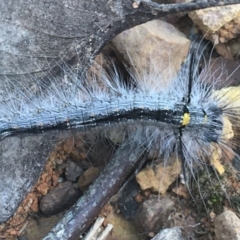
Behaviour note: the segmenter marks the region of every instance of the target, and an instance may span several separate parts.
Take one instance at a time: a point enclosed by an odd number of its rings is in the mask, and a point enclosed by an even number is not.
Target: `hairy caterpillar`
[[[214,90],[218,82],[217,80],[210,84],[205,80],[206,76],[199,73],[198,66],[200,62],[199,57],[195,58],[198,52],[191,51],[182,69],[169,85],[161,81],[161,74],[157,70],[152,72],[136,73],[131,73],[130,83],[125,83],[115,69],[110,75],[101,72],[101,77],[90,82],[80,81],[74,73],[66,72],[67,82],[56,80],[50,88],[42,89],[36,95],[28,90],[24,91],[9,81],[4,102],[0,107],[1,116],[0,133],[1,139],[12,135],[38,133],[54,130],[93,128],[99,126],[106,127],[122,125],[128,134],[133,134],[136,139],[143,135],[147,141],[138,140],[149,151],[154,145],[158,147],[159,155],[163,155],[165,163],[173,152],[182,159],[183,170],[188,169],[193,174],[196,165],[203,166],[210,163],[212,152],[212,146],[215,142],[226,151],[231,150],[231,146],[228,141],[232,134],[231,128],[227,130],[226,126],[231,120],[233,124],[238,117],[237,107],[233,105],[238,100],[238,96],[230,100],[225,99],[226,95]],[[7,100],[12,87],[17,94],[17,101]],[[99,82],[100,87],[94,83]],[[150,85],[148,79],[152,80]]]
[[[160,155],[164,155],[166,160],[174,151],[182,157],[184,167],[192,168],[195,163],[203,163],[211,154],[211,143],[216,143],[223,148],[229,148],[226,140],[231,133],[224,132],[225,124],[224,118],[238,118],[238,114],[232,106],[238,99],[238,97],[226,103],[226,98],[214,90],[218,83],[218,79],[210,84],[198,73],[199,57],[196,58],[196,52],[191,51],[182,69],[169,85],[161,80],[161,74],[157,70],[146,73],[132,73],[129,85],[121,79],[115,68],[110,75],[102,72],[98,83],[101,87],[96,86],[96,81],[89,82],[79,81],[75,75],[67,72],[67,83],[59,83],[58,79],[46,90],[42,90],[37,94],[27,94],[15,85],[11,86],[11,81],[3,97],[4,101],[0,106],[0,139],[13,135],[25,133],[40,133],[49,130],[79,129],[92,128],[96,126],[106,126],[113,124],[131,125],[136,123],[145,126],[146,137],[151,136],[150,144],[158,141]],[[17,95],[17,101],[8,100],[13,87]],[[151,78],[151,84],[148,83]]]

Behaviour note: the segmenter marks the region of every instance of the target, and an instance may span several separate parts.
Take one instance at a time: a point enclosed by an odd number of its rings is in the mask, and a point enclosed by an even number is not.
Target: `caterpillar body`
[[[90,81],[84,78],[80,79],[74,71],[67,69],[64,78],[53,78],[50,86],[44,86],[37,91],[19,86],[7,79],[0,107],[0,140],[13,135],[32,134],[40,134],[47,131],[78,130],[97,128],[102,131],[121,126],[128,135],[135,139],[148,151],[157,149],[158,156],[162,156],[165,164],[173,154],[181,159],[184,178],[188,180],[186,172],[190,172],[195,179],[195,172],[198,167],[212,165],[212,155],[216,144],[222,152],[221,157],[226,157],[228,152],[234,152],[235,143],[233,139],[233,127],[238,127],[239,111],[239,88],[235,89],[234,94],[231,88],[226,88],[222,91],[218,90],[218,78],[209,83],[208,78],[212,78],[211,65],[206,63],[203,71],[199,72],[202,54],[201,50],[193,47],[178,74],[169,82],[162,81],[162,74],[158,70],[157,66],[152,67],[150,71],[137,72],[132,71],[127,83],[114,67],[110,74],[101,69],[99,76],[94,76]],[[14,99],[10,97],[14,93]]]
[[[17,93],[17,101],[4,101],[0,106],[0,138],[2,139],[8,136],[25,133],[39,133],[50,130],[79,129],[92,128],[98,126],[107,126],[117,124],[127,125],[140,123],[144,128],[146,137],[152,139],[146,144],[149,149],[152,142],[158,142],[160,155],[165,155],[166,161],[173,151],[181,155],[183,163],[191,169],[195,163],[202,163],[211,156],[212,148],[211,143],[217,143],[221,148],[230,149],[227,136],[231,133],[224,131],[226,122],[225,118],[233,118],[233,114],[238,114],[237,110],[233,112],[232,104],[237,101],[238,97],[228,102],[225,97],[214,90],[218,80],[210,84],[203,78],[209,77],[209,71],[207,75],[199,74],[198,69],[200,57],[195,57],[198,53],[191,50],[182,70],[175,76],[170,84],[161,81],[161,75],[155,66],[154,71],[139,73],[131,73],[131,83],[127,85],[115,69],[109,75],[101,71],[100,84],[101,88],[96,85],[96,81],[91,82],[79,81],[74,74],[66,72],[68,81],[61,85],[58,78],[47,90],[41,91],[36,97],[36,94],[28,95],[14,84],[13,89]],[[11,85],[10,90],[6,87],[6,95],[4,99],[8,99],[8,93],[13,90]],[[148,83],[151,78],[151,84]]]

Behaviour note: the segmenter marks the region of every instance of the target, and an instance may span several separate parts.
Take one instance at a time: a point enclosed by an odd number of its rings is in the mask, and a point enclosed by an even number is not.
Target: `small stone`
[[[183,236],[182,235],[181,229],[178,227],[172,227],[174,228],[169,228],[162,230],[151,240],[165,240],[169,239],[174,240],[184,240]]]
[[[164,166],[160,164],[154,168],[148,167],[144,169],[136,175],[136,180],[140,186],[142,190],[146,190],[149,189],[153,191],[154,192],[158,192],[162,194],[165,194],[169,187],[177,178],[181,172],[182,168],[181,167],[181,162],[179,161],[175,161],[172,165],[168,166]]]
[[[164,198],[160,199],[158,197],[150,199],[149,199],[145,201],[142,203],[137,211],[135,221],[138,226],[146,233],[151,232],[157,232],[165,226],[169,215],[172,210],[174,206],[174,201],[169,198]]]
[[[78,185],[80,190],[82,191],[86,190],[86,189],[99,175],[99,169],[96,167],[91,167],[85,171],[80,177],[78,181]]]
[[[43,195],[46,195],[49,189],[49,185],[45,182],[41,183],[37,186],[37,189],[39,192],[40,193]]]
[[[139,194],[134,197],[134,198],[136,202],[141,203],[143,200],[143,196],[140,194]]]
[[[117,200],[119,210],[120,210],[122,215],[127,219],[134,219],[136,213],[138,208],[139,208],[139,204],[135,199],[135,197],[138,193],[139,195],[140,189],[138,183],[133,179],[124,187],[123,192],[122,190],[119,194],[118,202]]]
[[[65,181],[67,182],[60,183],[57,187],[53,189],[46,195],[40,200],[40,209],[43,214],[47,216],[53,215],[61,212],[69,207],[75,203],[80,196],[81,195],[79,190],[74,188],[72,182],[68,181]]]
[[[72,161],[67,161],[66,166],[66,178],[68,181],[72,181],[75,182],[78,177],[82,175],[84,171],[83,170],[83,169],[74,162]]]
[[[34,200],[33,201],[33,202],[31,206],[31,210],[34,212],[38,212],[39,210],[38,202],[38,198],[36,196]]]
[[[155,233],[153,232],[151,232],[147,235],[152,238],[155,236]]]
[[[136,2],[133,2],[132,6],[134,7],[132,8],[138,8],[139,6],[140,5]]]
[[[177,187],[173,188],[172,189],[173,192],[178,195],[186,199],[189,199],[190,198],[189,191],[186,185],[184,185],[180,183]]]
[[[240,220],[235,213],[229,210],[222,213],[216,217],[214,223],[215,229],[216,239],[221,240],[240,240]]]
[[[56,162],[57,165],[62,165],[64,160],[62,159],[57,159]]]

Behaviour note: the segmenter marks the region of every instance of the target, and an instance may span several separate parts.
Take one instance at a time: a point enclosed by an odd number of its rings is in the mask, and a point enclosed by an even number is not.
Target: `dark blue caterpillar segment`
[[[133,108],[127,111],[123,109],[111,111],[108,108],[107,114],[102,114],[92,115],[90,111],[79,110],[70,115],[67,119],[61,118],[61,121],[53,117],[46,116],[42,123],[43,116],[39,119],[30,120],[25,119],[17,122],[14,127],[14,123],[9,124],[6,122],[0,122],[0,126],[4,126],[0,130],[1,139],[7,136],[11,136],[24,133],[29,134],[36,134],[48,131],[74,129],[81,129],[92,128],[98,126],[110,125],[116,123],[123,123],[145,121],[154,122],[161,130],[162,124],[160,123],[169,124],[169,128],[175,131],[181,128],[181,133],[184,131],[203,131],[203,135],[205,135],[207,141],[217,141],[219,135],[219,131],[222,127],[221,117],[222,111],[217,107],[212,107],[211,111],[209,114],[200,108],[188,107],[184,103],[180,104],[175,104],[172,109],[168,109],[168,106],[163,107],[155,110],[144,108]]]

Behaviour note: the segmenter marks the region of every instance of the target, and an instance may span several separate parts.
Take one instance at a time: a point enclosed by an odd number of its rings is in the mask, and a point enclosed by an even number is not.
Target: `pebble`
[[[158,198],[160,197],[154,197],[156,198],[149,199],[143,202],[140,206],[136,214],[135,222],[140,228],[138,229],[143,229],[144,232],[157,232],[164,227],[166,227],[166,223],[169,215],[170,213],[174,207],[174,201],[171,199],[167,197],[160,199]]]
[[[215,218],[214,223],[215,229],[216,239],[221,240],[240,240],[240,220],[235,213],[229,210],[222,213]]]
[[[74,162],[69,160],[68,162],[67,160],[66,166],[66,170],[65,175],[66,173],[66,179],[69,181],[75,182],[79,176],[81,176],[83,173],[84,172],[83,169]]]
[[[49,193],[43,197],[40,201],[40,209],[43,214],[47,216],[53,215],[61,212],[69,207],[75,203],[80,196],[81,194],[79,190],[73,187],[73,186],[72,182],[68,181],[61,183],[55,188],[49,191]]]

